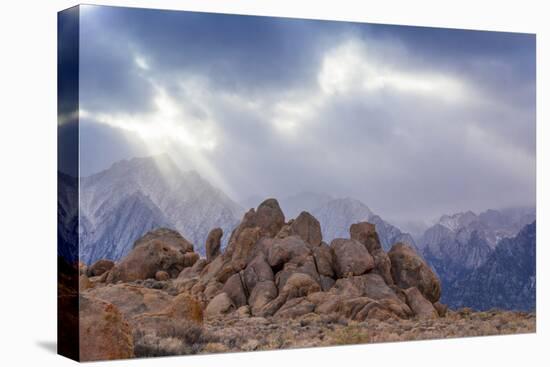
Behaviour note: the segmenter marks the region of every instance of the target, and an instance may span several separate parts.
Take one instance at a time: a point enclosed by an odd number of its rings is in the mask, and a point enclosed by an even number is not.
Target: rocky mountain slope
[[[376,225],[376,228],[383,248],[388,251],[392,245],[398,242],[406,243],[416,248],[416,243],[410,234],[403,232],[371,211],[369,207],[359,200],[350,198],[334,198],[325,194],[309,192],[304,192],[283,199],[281,205],[286,213],[290,213],[291,217],[297,217],[301,211],[307,211],[313,214],[319,221],[321,225],[323,236],[326,241],[347,236],[347,229],[351,224],[363,221],[367,221]]]
[[[441,290],[439,278],[411,246],[397,242],[388,252],[383,249],[374,225],[367,222],[352,223],[345,237],[332,240],[330,245],[323,241],[322,230],[318,220],[306,211],[294,219],[286,219],[276,200],[268,199],[246,213],[231,235],[227,247],[221,252],[220,228],[213,229],[208,237],[207,258],[201,258],[186,239],[177,232],[169,229],[155,229],[136,241],[131,251],[117,263],[107,260],[80,266],[80,357],[85,360],[93,360],[239,350],[271,349],[298,346],[328,345],[397,340],[394,335],[412,339],[458,335],[453,323],[461,321],[461,330],[469,330],[467,335],[483,335],[514,330],[534,331],[533,315],[522,314],[477,316],[451,312],[440,302]],[[441,334],[429,332],[435,328],[437,324]]]
[[[387,252],[392,245],[398,242],[406,243],[416,248],[415,242],[410,234],[403,233],[396,227],[383,220],[382,218],[371,211],[365,204],[358,200],[349,198],[343,199],[334,199],[327,202],[323,205],[312,210],[312,214],[319,219],[322,229],[323,237],[329,241],[335,238],[345,237],[347,228],[354,223],[365,221],[375,224],[382,246]]]
[[[478,215],[470,211],[468,212],[442,216],[438,222],[427,230],[419,241],[419,246],[424,257],[440,277],[443,289],[448,290],[444,293],[443,300],[454,306],[449,297],[453,297],[451,286],[456,280],[466,278],[470,273],[484,264],[502,239],[513,237],[525,225],[534,221],[535,215],[534,209],[522,209],[488,210]]]
[[[211,185],[194,171],[182,172],[166,155],[157,157],[137,158],[116,163],[109,169],[81,179],[80,218],[81,260],[87,263],[103,258],[117,260],[126,255],[131,248],[135,239],[155,227],[167,227],[174,228],[183,233],[196,247],[199,252],[204,253],[204,246],[209,229],[220,226],[226,234],[234,228],[243,212],[241,208],[222,192]],[[227,242],[227,234],[221,241]]]
[[[58,187],[57,216],[58,224],[57,228],[58,248],[58,256],[64,258],[66,262],[70,264],[78,261],[78,197],[78,182],[77,178],[58,172]]]
[[[447,299],[449,303],[455,307],[466,306],[481,310],[486,310],[492,308],[501,308],[511,310],[518,310],[533,311],[536,306],[536,224],[534,222],[524,227],[514,238],[507,238],[500,241],[494,250],[483,264],[462,278],[458,278],[449,286]]]

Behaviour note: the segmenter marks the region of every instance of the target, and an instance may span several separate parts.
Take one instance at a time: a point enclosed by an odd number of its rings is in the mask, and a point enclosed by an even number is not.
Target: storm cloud
[[[353,197],[361,200],[385,218],[397,220],[429,220],[444,213],[535,204],[535,35],[263,17],[89,6],[82,6],[80,60],[81,174],[88,175],[109,167],[115,160],[166,152],[185,169],[193,169],[241,203],[251,196],[286,197],[302,191],[324,192],[335,197]]]

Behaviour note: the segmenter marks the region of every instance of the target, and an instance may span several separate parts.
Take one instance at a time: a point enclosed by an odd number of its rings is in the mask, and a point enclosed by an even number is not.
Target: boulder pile
[[[231,233],[227,247],[222,251],[220,243],[223,234],[220,228],[213,229],[207,239],[205,259],[194,252],[193,245],[177,232],[162,228],[149,232],[135,243],[133,250],[123,259],[115,264],[103,260],[81,271],[87,301],[99,300],[98,306],[107,309],[103,301],[113,306],[107,310],[115,315],[121,315],[135,333],[154,332],[153,328],[176,319],[199,324],[212,319],[220,320],[229,317],[261,317],[274,320],[300,317],[310,313],[322,315],[332,314],[357,321],[420,318],[436,318],[444,315],[447,308],[439,302],[441,291],[439,279],[422,258],[408,245],[396,243],[387,254],[382,248],[374,225],[366,222],[353,224],[349,229],[350,237],[334,239],[329,245],[323,241],[319,221],[307,212],[302,212],[298,217],[287,221],[276,199],[269,199],[245,214],[241,222]]]

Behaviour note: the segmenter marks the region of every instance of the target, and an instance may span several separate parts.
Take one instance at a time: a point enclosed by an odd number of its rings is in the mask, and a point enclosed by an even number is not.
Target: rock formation
[[[251,317],[260,319],[285,320],[303,317],[309,314],[324,317],[332,316],[358,321],[421,318],[438,318],[445,306],[438,303],[441,291],[438,278],[411,246],[396,243],[388,254],[382,248],[374,225],[366,222],[353,224],[349,229],[349,238],[334,239],[330,245],[323,243],[319,221],[307,212],[302,212],[296,219],[285,222],[285,217],[276,199],[268,199],[246,213],[240,224],[232,231],[226,251],[220,252],[221,229],[211,230],[206,245],[207,259],[200,259],[190,243],[177,232],[165,229],[151,231],[137,241],[129,254],[113,266],[98,262],[85,271],[92,276],[89,280],[92,285],[84,291],[87,298],[112,305],[133,331],[137,350],[155,354],[147,346],[148,340],[163,337],[174,322],[190,322],[200,326],[204,320],[210,321]],[[81,309],[81,317],[88,317],[87,309]]]

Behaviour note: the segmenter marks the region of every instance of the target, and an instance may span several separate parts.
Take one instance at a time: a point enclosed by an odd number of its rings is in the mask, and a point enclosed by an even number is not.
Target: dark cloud
[[[173,153],[187,168],[195,168],[240,201],[252,195],[288,196],[301,191],[320,191],[336,196],[358,197],[385,217],[401,220],[422,220],[460,210],[535,204],[535,35],[319,21],[103,7],[93,7],[83,12],[81,54],[81,103],[89,112],[86,125],[87,142],[81,146],[85,173],[96,171],[125,156],[139,155],[175,148]],[[143,132],[128,126],[134,120],[153,134],[165,130],[167,140],[148,145]]]

